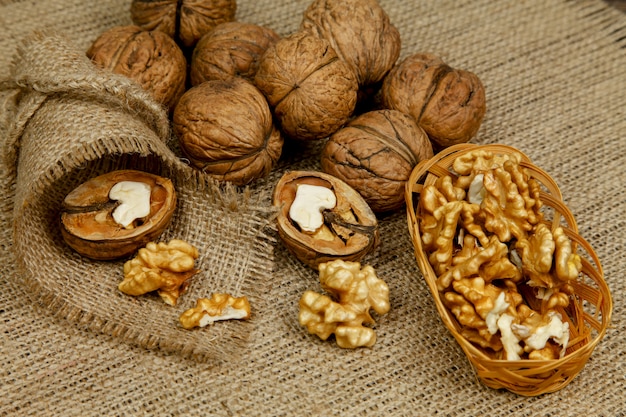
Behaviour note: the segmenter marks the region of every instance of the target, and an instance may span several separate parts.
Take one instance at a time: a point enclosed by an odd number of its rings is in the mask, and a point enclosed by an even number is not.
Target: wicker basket
[[[563,202],[559,188],[549,175],[531,163],[530,159],[514,148],[503,145],[483,145],[461,144],[444,149],[433,158],[422,162],[414,168],[406,186],[408,225],[415,251],[417,262],[430,289],[442,321],[455,338],[473,366],[479,378],[486,386],[496,389],[503,388],[520,395],[533,396],[556,391],[564,387],[581,371],[592,352],[604,335],[609,324],[612,308],[611,294],[604,280],[601,264],[592,247],[579,235],[574,217]],[[564,357],[557,360],[531,360],[525,359],[513,361],[496,359],[485,350],[471,343],[460,334],[461,327],[455,317],[444,305],[436,284],[437,277],[424,253],[419,226],[420,212],[419,195],[424,186],[433,183],[441,176],[450,174],[449,168],[458,156],[477,149],[481,149],[500,154],[515,152],[522,154],[522,166],[528,170],[529,174],[542,184],[542,199],[546,216],[544,222],[550,227],[561,226],[572,241],[573,247],[583,260],[583,267],[579,279],[575,284],[575,294],[568,308],[559,311],[570,327],[570,340]]]

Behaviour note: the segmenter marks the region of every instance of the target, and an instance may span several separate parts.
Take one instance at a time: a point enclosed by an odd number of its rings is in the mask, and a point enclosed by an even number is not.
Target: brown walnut
[[[321,165],[323,171],[341,179],[359,192],[375,213],[400,209],[404,204],[404,188],[413,168],[421,161],[433,157],[432,145],[427,135],[410,116],[395,110],[376,110],[361,115],[352,120],[343,128],[334,133],[324,147],[321,154]]]
[[[375,214],[359,194],[342,180],[322,172],[308,171],[287,171],[278,182],[273,193],[273,205],[280,209],[277,219],[277,228],[279,236],[288,250],[302,262],[315,269],[322,263],[338,259],[349,261],[359,261],[378,246],[380,240],[377,220]],[[324,187],[331,190],[336,197],[336,204],[333,208],[324,210],[322,214],[323,223],[315,232],[303,231],[290,215],[290,211],[300,184],[305,184]]]
[[[253,24],[238,22],[227,22],[219,25],[203,36],[194,48],[191,62],[190,75],[191,85],[196,85],[211,79],[223,79],[233,76],[240,76],[250,81],[254,79],[260,58],[268,47],[279,39],[279,35],[270,28]]]
[[[302,29],[315,34],[327,40],[335,50],[340,58],[344,60],[356,74],[360,86],[367,86],[379,82],[393,66],[400,54],[401,41],[399,32],[390,22],[389,17],[376,0],[314,0],[306,10],[301,25]]]
[[[219,24],[235,20],[237,4],[235,0],[132,0],[130,11],[132,20],[137,25],[147,30],[158,30],[165,33],[175,40],[185,48],[192,48],[203,35]]]
[[[269,47],[261,59],[254,81],[258,88],[263,92],[271,106],[283,132],[291,138],[308,140],[324,138],[333,133],[347,121],[353,112],[356,104],[358,85],[355,74],[344,61],[340,59],[327,41],[305,32],[297,32],[287,37],[283,38]]]
[[[173,113],[173,129],[179,140],[183,153],[187,156],[194,167],[222,181],[229,181],[237,185],[244,185],[269,173],[279,158],[282,150],[283,140],[279,130],[274,126],[270,109],[263,95],[253,84],[237,76],[226,80],[210,80],[189,89],[181,98]]]
[[[171,110],[185,90],[185,85],[187,66],[185,57],[176,43],[169,37],[161,32],[155,31],[145,31],[135,25],[114,27],[101,34],[94,42],[87,52],[87,56],[97,65],[134,80],[150,93],[159,102]]]
[[[107,260],[124,257],[132,254],[139,248],[156,239],[168,225],[176,206],[176,194],[172,183],[169,179],[145,172],[133,170],[117,170],[93,178],[80,185],[68,194],[63,201],[60,218],[62,236],[68,245],[77,252],[92,259]],[[147,216],[136,219],[125,228],[114,219],[113,214],[123,202],[117,200],[112,200],[109,195],[114,185],[127,181],[147,184],[150,188],[149,201],[150,208]]]
[[[480,79],[469,71],[454,69],[447,65],[437,56],[430,54],[415,54],[406,58],[394,67],[385,78],[382,87],[382,100],[385,107],[401,111],[412,116],[426,132],[434,143],[440,147],[446,147],[454,144],[468,142],[477,133],[486,111],[485,91]]]

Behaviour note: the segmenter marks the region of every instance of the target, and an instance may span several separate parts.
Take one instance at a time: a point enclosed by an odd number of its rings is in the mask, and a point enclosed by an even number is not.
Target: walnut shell
[[[175,209],[177,199],[173,184],[169,179],[145,172],[133,170],[117,170],[93,178],[80,185],[68,194],[63,201],[60,217],[62,237],[69,246],[82,255],[96,260],[109,260],[128,256],[151,241],[155,241],[168,225]],[[143,182],[151,186],[150,201],[150,214],[144,218],[136,220],[131,228],[124,228],[113,219],[112,213],[120,203],[109,199],[109,192],[114,185],[123,181]]]
[[[210,80],[189,89],[181,98],[173,113],[173,129],[179,140],[182,150],[193,166],[223,181],[229,181],[237,185],[244,185],[269,173],[279,158],[282,150],[283,140],[279,130],[274,126],[270,109],[263,95],[254,85],[242,78],[232,77],[226,80]]]
[[[321,165],[324,172],[339,178],[359,192],[374,212],[384,212],[398,209],[404,206],[404,188],[413,168],[422,160],[431,158],[433,154],[432,144],[426,134],[411,117],[395,110],[376,110],[361,115],[351,121],[343,128],[334,133],[324,147],[321,154]]]
[[[339,59],[335,51],[326,40],[304,32],[297,32],[287,37],[283,38],[269,47],[261,59],[254,82],[267,98],[281,127],[282,131],[292,138],[308,140],[324,138],[333,133],[347,121],[353,112],[356,104],[358,86],[355,74],[343,60]]]
[[[130,78],[137,82],[159,102],[171,110],[185,90],[185,85],[187,66],[185,57],[176,43],[169,37],[161,32],[155,31],[145,31],[135,25],[115,27],[104,32],[95,40],[87,52],[87,56],[97,65]]]
[[[393,66],[399,56],[401,47],[401,41],[399,31],[390,22],[389,17],[376,0],[314,0],[306,10],[301,25],[302,29],[315,34],[329,41],[337,53],[355,72],[360,86],[365,86],[376,83],[381,80]]]
[[[131,18],[134,23],[146,30],[158,30],[165,33],[186,48],[192,48],[202,36],[219,24],[235,20],[237,4],[235,0],[133,0],[130,9]]]
[[[191,85],[196,85],[211,79],[224,79],[231,76],[240,76],[252,82],[256,73],[260,58],[269,46],[280,38],[278,34],[268,27],[239,22],[227,22],[219,25],[202,37],[194,48],[191,63],[190,75]]]
[[[349,261],[359,261],[378,246],[380,240],[377,220],[375,215],[360,195],[352,188],[340,179],[321,172],[309,171],[287,171],[278,182],[273,193],[273,205],[280,209],[277,219],[277,228],[279,236],[289,251],[302,262],[317,270],[318,264],[338,259]],[[307,184],[327,187],[333,191],[337,200],[335,208],[323,212],[324,221],[322,234],[305,232],[290,218],[289,211],[295,197],[298,184]]]
[[[477,133],[486,111],[485,90],[479,78],[469,71],[454,69],[447,65],[437,56],[430,54],[415,54],[406,58],[394,67],[385,78],[382,87],[382,100],[385,107],[401,111],[412,116],[425,131],[433,142],[441,147],[446,147],[454,144],[468,142]]]

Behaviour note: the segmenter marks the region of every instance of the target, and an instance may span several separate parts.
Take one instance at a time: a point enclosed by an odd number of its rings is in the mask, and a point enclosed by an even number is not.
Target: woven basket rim
[[[533,396],[556,391],[567,385],[582,369],[593,351],[605,334],[611,320],[612,298],[604,277],[600,260],[590,244],[579,234],[575,218],[565,204],[558,186],[548,173],[533,164],[528,156],[514,147],[502,144],[482,145],[465,143],[446,148],[430,159],[420,162],[412,171],[406,185],[405,192],[408,226],[414,249],[416,260],[431,293],[441,320],[463,350],[478,376],[479,380],[493,389],[503,388],[520,395]],[[541,194],[543,205],[554,210],[553,218],[546,222],[553,227],[560,225],[572,241],[573,245],[585,254],[582,274],[586,276],[593,286],[586,282],[576,286],[576,295],[579,301],[571,304],[578,305],[573,313],[580,329],[587,329],[586,334],[576,334],[574,347],[569,346],[565,357],[553,360],[534,360],[524,359],[513,361],[489,357],[483,350],[467,340],[456,330],[458,325],[454,316],[442,303],[436,283],[437,276],[431,266],[422,247],[419,226],[419,196],[423,187],[442,175],[448,175],[450,166],[457,157],[475,150],[483,150],[501,154],[518,153],[521,157],[521,165],[547,190]],[[583,308],[583,301],[587,309],[595,306],[595,312],[590,313]],[[569,332],[577,333],[575,328]],[[561,226],[561,220],[567,224]]]

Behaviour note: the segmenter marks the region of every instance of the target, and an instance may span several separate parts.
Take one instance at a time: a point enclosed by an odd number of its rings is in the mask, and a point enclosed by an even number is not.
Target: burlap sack
[[[35,32],[20,45],[11,73],[11,79],[3,84],[7,116],[11,119],[4,145],[4,152],[7,180],[6,198],[13,201],[12,250],[19,272],[18,276],[35,301],[48,307],[52,314],[141,345],[194,356],[205,361],[235,356],[250,330],[247,322],[231,322],[213,327],[210,335],[183,330],[178,324],[178,317],[185,309],[193,306],[197,298],[210,296],[211,292],[227,292],[235,295],[250,294],[253,303],[257,304],[257,295],[263,291],[270,266],[263,229],[271,212],[271,208],[254,208],[250,198],[229,188],[219,189],[218,185],[182,162],[167,145],[171,135],[166,112],[144,91],[128,79],[96,69],[81,49],[64,37]],[[80,256],[63,243],[60,233],[59,215],[63,196],[87,179],[111,170],[127,168],[143,170],[171,178],[176,189],[179,203],[172,222],[162,237],[166,241],[173,238],[182,239],[202,250],[197,266],[199,271],[183,301],[173,308],[153,297],[127,297],[115,288],[123,277],[123,260],[115,262],[92,262]]]
[[[308,334],[297,322],[298,300],[305,289],[320,290],[316,274],[292,257],[277,238],[271,221],[270,192],[284,169],[318,168],[319,144],[304,148],[289,146],[271,176],[245,191],[216,189],[210,181],[189,171],[171,152],[172,144],[159,127],[160,115],[140,102],[120,103],[110,91],[79,98],[65,92],[48,96],[35,113],[14,117],[15,95],[9,94],[0,118],[11,130],[2,132],[4,155],[20,157],[3,161],[0,242],[2,253],[0,285],[0,415],[145,415],[288,416],[370,415],[525,416],[624,416],[626,334],[623,330],[624,216],[626,208],[626,141],[626,58],[624,54],[626,17],[598,0],[408,2],[380,0],[403,37],[403,56],[420,50],[437,53],[456,66],[470,69],[481,77],[487,89],[488,111],[475,143],[505,143],[519,148],[556,179],[583,235],[597,249],[614,301],[613,325],[580,375],[569,385],[557,393],[529,398],[487,388],[477,381],[469,363],[441,323],[415,261],[403,211],[380,217],[382,247],[365,258],[390,285],[392,310],[376,323],[377,343],[370,349],[345,350]],[[201,279],[181,301],[180,310],[200,292],[215,286],[251,295],[254,315],[249,323],[231,323],[189,334],[175,328],[177,316],[155,297],[142,298],[123,312],[110,307],[127,301],[111,287],[121,276],[115,266],[95,268],[67,250],[54,232],[53,207],[73,184],[104,169],[137,163],[174,177],[184,200],[164,238],[183,236],[199,246],[204,254]],[[0,46],[2,76],[9,78],[17,47],[35,28],[64,35],[80,52],[98,35],[109,26],[129,23],[129,0],[89,1],[53,0],[42,2],[2,2]],[[115,127],[134,139],[131,144],[111,135],[118,147],[93,146],[93,154],[72,154],[30,135],[36,128],[51,132],[54,119],[39,113],[68,97],[76,105],[111,108],[131,124]],[[240,0],[237,19],[270,26],[284,36],[296,29],[308,1]],[[88,137],[74,136],[75,148],[88,148],[106,136],[99,123]],[[46,146],[44,158],[27,169],[22,160]],[[15,143],[13,132],[19,121],[28,121]],[[50,250],[41,258],[29,248],[46,246]],[[20,108],[38,103],[22,99]],[[58,279],[47,280],[43,272]]]

